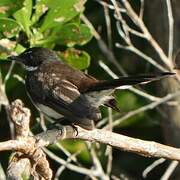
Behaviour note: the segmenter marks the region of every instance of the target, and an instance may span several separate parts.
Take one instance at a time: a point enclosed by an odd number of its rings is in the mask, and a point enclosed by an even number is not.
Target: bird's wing
[[[81,94],[76,86],[70,82],[66,80],[62,80],[60,85],[56,84],[53,88],[49,88],[46,92],[45,97],[46,106],[50,107],[57,112],[65,116],[71,122],[87,129],[92,129],[93,124],[93,120],[97,120],[99,117],[98,111],[92,106],[91,105],[84,95]]]

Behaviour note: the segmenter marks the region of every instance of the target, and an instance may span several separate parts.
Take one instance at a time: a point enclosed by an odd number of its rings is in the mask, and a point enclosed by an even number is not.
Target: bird
[[[26,49],[24,52],[16,56],[11,56],[7,58],[21,64],[27,72],[25,79],[25,84],[27,93],[32,101],[36,108],[46,116],[58,123],[76,126],[76,125],[87,130],[93,130],[95,127],[95,122],[101,118],[100,108],[99,107],[103,105],[110,107],[113,109],[118,110],[117,109],[114,97],[112,95],[116,89],[123,89],[130,86],[146,83],[166,77],[175,74],[170,72],[165,72],[156,74],[152,74],[131,76],[122,76],[117,79],[109,80],[98,80],[98,79],[72,67],[65,63],[59,58],[55,52],[49,49],[41,47],[34,47]]]

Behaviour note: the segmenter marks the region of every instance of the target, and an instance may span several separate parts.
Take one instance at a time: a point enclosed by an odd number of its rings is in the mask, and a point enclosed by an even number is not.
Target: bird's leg
[[[69,126],[73,126],[72,127],[76,133],[75,137],[76,136],[78,135],[78,131],[76,125],[77,124],[71,123],[70,125],[70,121],[67,120],[67,118],[63,117],[57,120],[55,120],[55,122],[51,124],[49,128],[47,129],[54,129],[55,128],[59,129],[63,128],[61,127],[67,125]]]

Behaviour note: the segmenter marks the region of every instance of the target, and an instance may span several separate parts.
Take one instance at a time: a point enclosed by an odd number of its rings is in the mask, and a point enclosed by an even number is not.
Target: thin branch
[[[78,173],[87,175],[91,177],[92,176],[97,176],[97,173],[93,170],[92,170],[82,167],[77,166],[70,163],[68,163],[64,160],[57,156],[53,153],[47,149],[44,149],[44,150],[48,156],[60,164],[61,164],[66,167],[66,168],[75,172],[79,172]]]
[[[139,18],[142,19],[143,19],[144,11],[144,0],[140,0],[141,6],[140,4],[140,9]]]
[[[107,162],[107,166],[106,171],[108,176],[110,176],[112,169],[113,156],[112,151],[112,147],[111,146],[107,146],[106,151],[106,153],[105,153],[107,156],[108,157]],[[113,129],[112,123],[113,121],[112,113],[112,109],[110,108],[108,108],[108,112],[109,126],[109,130],[112,131]]]
[[[160,99],[160,97],[157,97],[142,91],[134,87],[131,87],[127,90],[129,90],[145,98],[146,98],[151,101],[156,101]],[[119,78],[103,61],[99,61],[99,64],[102,69],[109,74],[112,78],[116,79]]]
[[[0,70],[0,107],[1,105],[8,106],[9,105],[9,101],[5,92],[5,86],[2,79],[1,68]]]
[[[105,174],[104,170],[103,169],[100,161],[98,157],[97,156],[96,151],[95,153],[94,147],[90,147],[90,152],[94,166],[95,170],[97,173],[99,177],[99,179],[104,180],[109,180],[109,176]],[[90,143],[89,146],[91,146]]]
[[[80,164],[77,159],[76,157],[77,153],[72,155],[68,150],[66,150],[59,142],[55,144],[57,145],[56,146],[69,158],[70,158],[70,160],[74,162],[78,165],[80,165]]]
[[[103,4],[104,13],[105,17],[104,15],[105,19],[107,32],[108,46],[111,51],[112,49],[112,36],[111,23],[111,19],[109,14],[109,10],[107,6]]]
[[[143,178],[146,178],[149,173],[155,168],[166,161],[166,159],[162,158],[159,159],[155,161],[150,165],[147,167],[146,168],[143,172],[142,174]]]
[[[160,180],[169,180],[170,177],[176,168],[179,164],[179,162],[177,161],[172,161],[164,174],[161,178]]]
[[[6,83],[9,79],[15,64],[15,61],[12,61],[7,74],[6,75],[4,79],[4,84],[6,84]]]
[[[0,179],[2,180],[6,180],[6,176],[1,163],[0,164]]]
[[[167,57],[162,49],[152,36],[145,25],[142,19],[140,18],[139,17],[133,9],[130,4],[127,0],[122,0],[122,2],[127,11],[127,13],[129,16],[137,26],[141,29],[144,34],[145,34],[146,38],[158,54],[161,59],[164,63],[165,64],[169,67],[167,68],[173,69],[173,65],[172,61],[169,61],[171,60],[167,58],[169,57]]]
[[[59,180],[60,176],[62,173],[66,168],[66,167],[67,166],[63,165],[59,167],[55,175],[54,180]],[[71,162],[71,160],[75,158],[77,154],[76,152],[75,154],[71,154],[73,155],[68,156],[67,161],[66,159],[67,164]]]
[[[170,0],[166,0],[167,10],[168,17],[169,33],[169,38],[168,53],[168,57],[172,62],[173,50],[174,34],[174,21],[173,17],[172,8],[171,2]]]
[[[151,64],[153,65],[162,71],[167,71],[167,69],[162,66],[150,57],[146,55],[141,51],[138,49],[133,45],[129,35],[129,31],[130,32],[134,34],[147,39],[147,35],[143,30],[142,32],[144,33],[135,33],[133,32],[137,32],[136,31],[131,29],[126,22],[126,21],[122,16],[120,12],[119,10],[118,12],[119,7],[116,1],[115,0],[111,0],[114,6],[115,10],[115,17],[117,20],[116,24],[117,28],[117,30],[120,35],[127,45],[128,46],[121,45],[118,43],[116,43],[116,45],[117,47],[132,51],[138,55],[143,58]],[[122,29],[120,23],[122,24],[123,30]],[[137,18],[140,19],[137,15],[136,13]],[[130,16],[131,20],[133,17]],[[138,21],[142,21],[142,22],[144,21],[140,20]]]
[[[25,80],[20,76],[17,74],[13,74],[13,78],[17,79],[17,80],[23,84],[25,84]]]
[[[101,37],[95,29],[91,23],[85,16],[81,15],[81,19],[90,29],[93,35],[97,41],[99,46],[99,47],[108,60],[115,65],[115,66],[119,71],[120,73],[124,75],[126,74],[124,70],[118,62],[111,50],[110,50],[104,42]]]
[[[110,10],[114,10],[114,6],[110,4],[107,3],[107,2],[100,0],[93,0],[95,1],[103,6],[105,6],[109,8]],[[120,9],[119,7],[119,11],[123,13],[126,13],[126,9],[125,9],[121,7]]]
[[[176,91],[178,92],[172,93],[170,95],[170,93],[162,98],[154,102],[150,103],[147,105],[137,109],[129,112],[125,115],[117,120],[113,122],[113,126],[117,126],[118,125],[123,121],[126,119],[131,117],[141,112],[147,111],[148,110],[153,109],[161,104],[165,103],[165,102],[170,100],[170,99],[178,97],[180,95],[180,91]]]
[[[122,45],[118,43],[114,44],[116,45],[116,47],[123,49],[128,50],[133,52],[148,62],[157,68],[162,71],[167,72],[168,70],[158,63],[157,62],[157,61],[152,58],[141,51],[132,45],[130,46],[122,46]]]

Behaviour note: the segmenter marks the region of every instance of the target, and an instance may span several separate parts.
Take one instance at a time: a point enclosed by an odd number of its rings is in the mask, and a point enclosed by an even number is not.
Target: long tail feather
[[[129,86],[133,85],[149,83],[150,82],[161,79],[161,78],[168,77],[174,75],[174,73],[169,72],[165,72],[163,73],[155,74],[141,75],[125,77],[121,77],[117,79],[106,81],[100,81],[96,84],[87,89],[86,92],[97,91],[111,89],[124,86]]]

